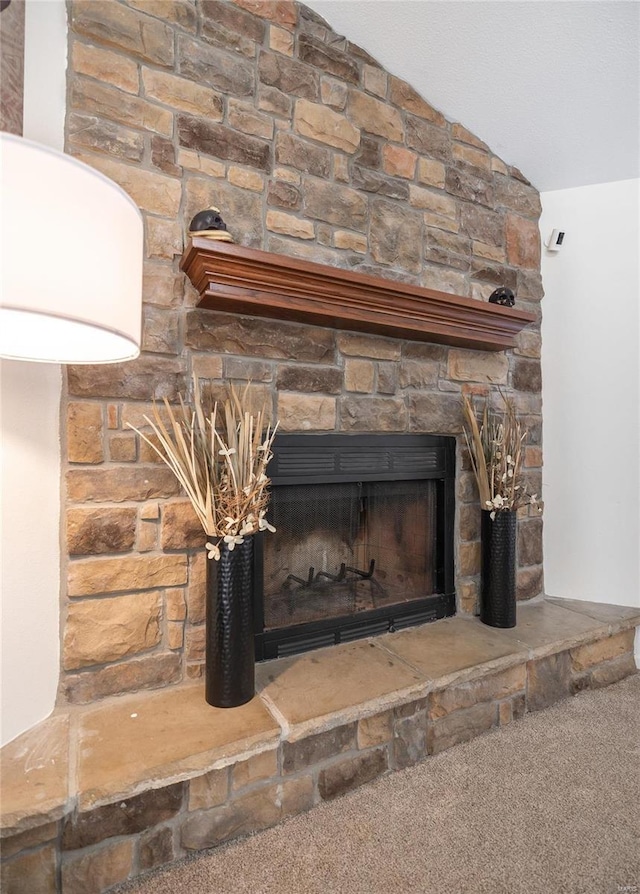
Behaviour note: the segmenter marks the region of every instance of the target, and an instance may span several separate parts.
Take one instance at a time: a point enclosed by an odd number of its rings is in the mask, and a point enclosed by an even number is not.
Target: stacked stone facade
[[[425,432],[458,435],[456,579],[459,611],[476,610],[480,558],[478,494],[462,448],[461,391],[481,393],[498,386],[513,397],[530,433],[526,452],[527,480],[532,492],[541,490],[540,258],[538,193],[518,171],[508,166],[462,125],[450,122],[407,85],[299,3],[252,0],[155,3],[146,0],[73,0],[68,8],[70,25],[66,149],[121,184],[141,208],[145,225],[143,352],[138,360],[121,365],[68,367],[66,376],[65,501],[67,542],[61,699],[82,704],[108,695],[171,684],[201,675],[204,649],[204,559],[201,533],[171,474],[129,426],[142,426],[154,400],[176,400],[196,374],[221,395],[228,381],[249,381],[255,403],[265,403],[284,431]],[[536,313],[537,323],[522,331],[512,352],[487,353],[196,309],[196,293],[177,267],[190,217],[212,204],[220,209],[236,242],[281,254],[366,272],[484,300],[498,284],[515,289],[518,306]],[[542,592],[541,519],[520,511],[518,597],[528,598]]]

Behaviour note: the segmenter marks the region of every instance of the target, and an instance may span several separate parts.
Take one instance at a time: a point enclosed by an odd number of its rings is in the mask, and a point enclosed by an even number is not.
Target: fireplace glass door
[[[255,598],[256,654],[258,660],[365,637],[455,613],[453,578],[453,540],[455,439],[425,435],[286,435],[277,437],[270,471],[272,482],[268,519],[277,530],[258,539]]]

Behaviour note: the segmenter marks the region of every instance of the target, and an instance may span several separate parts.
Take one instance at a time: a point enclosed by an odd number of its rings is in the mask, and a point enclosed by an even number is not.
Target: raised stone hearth
[[[639,609],[567,600],[535,600],[518,608],[518,626],[510,631],[488,628],[474,618],[456,617],[396,633],[265,663],[258,670],[258,697],[240,708],[224,710],[207,706],[201,683],[110,699],[95,707],[58,709],[53,716],[2,750],[2,889],[5,894],[102,894],[120,883],[194,852],[268,827],[396,769],[400,769],[589,688],[605,686],[636,672],[633,654],[634,627],[640,623]]]

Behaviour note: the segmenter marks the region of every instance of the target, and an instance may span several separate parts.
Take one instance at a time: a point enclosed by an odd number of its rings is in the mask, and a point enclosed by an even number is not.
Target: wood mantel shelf
[[[197,236],[188,245],[179,264],[200,294],[199,306],[203,308],[370,333],[418,341],[425,341],[498,352],[514,345],[517,332],[536,319],[533,314],[460,296],[231,244],[217,242]]]

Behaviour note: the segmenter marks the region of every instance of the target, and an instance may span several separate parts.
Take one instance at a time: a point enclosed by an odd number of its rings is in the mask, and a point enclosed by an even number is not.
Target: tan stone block
[[[272,117],[258,112],[253,105],[234,98],[228,98],[227,118],[230,126],[243,133],[269,139],[273,138],[274,125]]]
[[[487,145],[462,125],[458,123],[454,123],[452,126],[452,137],[453,139],[485,151],[488,149]]]
[[[186,500],[167,502],[162,508],[161,547],[165,550],[174,550],[203,547],[206,537],[201,524],[190,501]]]
[[[336,398],[317,395],[304,395],[293,393],[279,393],[278,398],[278,406],[277,415],[280,422],[280,428],[284,431],[327,431],[334,430],[336,425]]]
[[[158,546],[158,526],[156,522],[152,521],[141,521],[138,529],[138,533],[136,545],[138,552],[143,553],[157,550]]]
[[[199,624],[205,620],[205,608],[207,561],[212,561],[207,559],[205,552],[202,550],[189,557],[189,581],[187,591],[187,616],[190,624]]]
[[[465,614],[476,615],[478,610],[478,604],[479,586],[477,580],[465,580],[463,581],[458,581],[456,588],[459,608],[461,612]]]
[[[414,177],[418,157],[416,153],[401,146],[396,146],[392,144],[385,144],[382,151],[383,164],[384,170],[391,175],[411,179]]]
[[[222,376],[222,358],[215,356],[192,354],[192,366],[193,374],[200,379],[220,379]]]
[[[297,23],[298,17],[296,4],[290,0],[235,0],[236,5],[260,17],[277,23],[286,29],[293,30]]]
[[[481,567],[481,546],[479,542],[464,542],[459,544],[458,553],[459,557],[458,568],[458,572],[462,577],[474,575],[480,573]]]
[[[265,182],[263,176],[258,172],[234,166],[230,166],[228,172],[228,178],[229,182],[244,189],[248,189],[257,192],[263,192],[265,187]]]
[[[539,447],[527,446],[524,452],[524,466],[530,468],[538,468],[543,466],[543,455],[542,448]]]
[[[141,98],[124,93],[108,85],[78,77],[71,82],[70,108],[129,126],[154,132],[169,137],[173,131],[173,116],[171,111],[160,107]]]
[[[397,110],[391,106],[362,92],[353,89],[349,91],[348,112],[351,119],[361,128],[370,133],[376,134],[394,142],[402,142],[404,135],[404,128],[401,116]]]
[[[371,393],[374,387],[375,367],[373,363],[369,360],[349,359],[345,361],[345,387],[347,391],[366,393]]]
[[[379,337],[342,332],[337,335],[337,346],[342,355],[357,357],[366,357],[379,360],[399,360],[401,352],[401,341]]]
[[[299,173],[290,170],[286,168],[278,167],[274,169],[273,176],[274,180],[279,181],[283,181],[294,184],[299,185],[302,179]]]
[[[72,402],[67,406],[67,459],[73,463],[101,463],[104,459],[103,435],[102,431],[103,419],[103,410],[100,404]]]
[[[368,245],[366,237],[364,235],[343,230],[336,230],[333,236],[333,243],[336,248],[345,249],[361,253],[366,253]]]
[[[268,209],[266,217],[266,226],[271,231],[291,236],[302,239],[313,239],[315,235],[314,226],[312,222],[303,218],[298,218],[284,212]]]
[[[133,849],[133,841],[129,839],[110,844],[87,854],[65,860],[62,867],[62,888],[66,894],[98,894],[126,880],[132,871]],[[98,1],[95,5],[102,5]]]
[[[333,161],[334,178],[338,181],[345,183],[349,183],[350,177],[348,160],[345,156],[335,153]]]
[[[7,860],[22,851],[34,849],[37,845],[51,841],[57,838],[59,829],[58,822],[54,821],[45,824],[8,837],[3,838],[1,843],[2,861]]]
[[[272,50],[288,56],[294,56],[294,41],[293,34],[289,31],[272,24],[269,28],[269,45]]]
[[[118,417],[118,406],[114,404],[109,404],[107,407],[107,428],[111,430],[115,430],[119,428]]]
[[[458,143],[454,143],[452,149],[453,158],[457,160],[474,167],[479,168],[488,172],[491,170],[491,162],[490,157],[485,151],[466,145]]]
[[[182,226],[175,220],[145,215],[145,241],[146,253],[149,258],[172,260],[175,255],[181,255],[183,251],[184,241]]]
[[[223,99],[221,94],[209,88],[191,80],[153,69],[142,68],[142,79],[145,92],[145,96],[170,107],[206,117],[212,120],[221,121],[223,117]]]
[[[340,111],[344,110],[346,106],[348,92],[345,84],[341,81],[324,77],[321,82],[321,99],[324,104]]]
[[[231,781],[232,790],[234,791],[260,780],[270,778],[276,776],[278,772],[277,750],[270,750],[258,754],[246,760],[232,766]]]
[[[502,700],[521,692],[524,693],[526,682],[526,665],[523,663],[516,666],[492,675],[456,685],[449,686],[448,688],[430,693],[428,716],[429,720],[436,720],[458,710],[469,708],[478,703]]]
[[[459,743],[468,741],[497,725],[498,719],[498,710],[496,704],[492,702],[478,704],[465,710],[457,711],[439,720],[430,722],[427,728],[427,745],[429,754],[437,754]]]
[[[138,64],[125,56],[102,48],[81,43],[74,39],[72,50],[72,69],[77,73],[86,75],[99,81],[111,84],[119,89],[137,95],[139,88],[139,79]]]
[[[529,331],[528,329],[520,331],[516,338],[516,347],[513,349],[515,354],[536,359],[540,359],[542,346],[540,333],[535,331]]]
[[[127,552],[133,548],[135,538],[136,512],[135,508],[118,508],[68,508],[66,516],[66,533],[67,547],[70,555],[83,555],[117,552]]]
[[[165,0],[127,0],[128,5],[164,21],[172,23],[187,31],[196,32],[196,15],[195,6],[192,0],[173,0],[169,3]]]
[[[592,643],[577,647],[570,650],[572,670],[576,672],[585,670],[603,662],[618,658],[628,652],[633,652],[635,630],[631,629]]]
[[[407,410],[404,400],[382,397],[347,396],[341,400],[340,411],[340,421],[342,430],[347,431],[379,432],[390,431],[405,431],[407,426]]]
[[[139,514],[141,520],[157,520],[160,516],[160,506],[158,502],[151,502],[144,505],[140,510]]]
[[[181,166],[190,170],[201,173],[217,178],[224,178],[226,173],[226,167],[224,163],[212,159],[193,150],[180,148],[178,152],[177,163]]]
[[[491,163],[492,172],[496,172],[504,175],[508,175],[509,171],[507,166],[502,160],[495,156],[492,156]]]
[[[540,234],[537,222],[511,214],[507,214],[506,221],[506,234],[507,256],[509,264],[519,267],[538,269],[540,262],[541,245],[540,240]]]
[[[135,435],[131,433],[124,433],[120,434],[109,436],[109,458],[114,462],[134,462],[137,457],[137,444]]]
[[[67,670],[115,661],[121,658],[151,649],[160,641],[160,621],[162,606],[160,594],[156,591],[105,599],[74,602],[69,605],[64,637],[63,667]]]
[[[410,183],[410,204],[414,207],[428,211],[444,217],[455,218],[457,213],[457,205],[455,200],[449,196],[414,185]]]
[[[177,650],[182,648],[184,639],[184,625],[180,622],[167,622],[167,645],[170,650]]]
[[[489,244],[479,241],[474,241],[472,245],[473,254],[482,258],[504,263],[506,259],[506,253],[504,247]]]
[[[185,278],[183,274],[176,273],[170,264],[153,263],[145,261],[143,267],[143,304],[153,304],[166,307],[173,307],[182,303],[185,286]]]
[[[446,124],[446,120],[442,114],[435,109],[420,96],[415,89],[406,82],[396,77],[392,77],[390,85],[390,100],[397,105],[409,112],[442,127]]]
[[[213,807],[226,803],[229,791],[229,767],[215,769],[201,776],[190,779],[189,790],[188,811],[194,811]]]
[[[371,65],[365,64],[362,70],[363,82],[365,90],[378,96],[383,99],[386,97],[388,82],[388,76],[384,69]]]
[[[107,0],[79,0],[73,4],[70,16],[71,29],[90,38],[93,42],[124,50],[144,60],[160,66],[168,67],[173,64],[174,31],[169,25],[147,15],[142,14],[126,6],[111,3]]]
[[[86,596],[119,591],[145,590],[155,587],[169,587],[187,584],[187,561],[184,555],[162,555],[121,558],[84,560],[71,563],[69,567],[68,580],[68,595],[73,597],[86,595]]]
[[[451,219],[429,212],[424,212],[424,222],[426,227],[439,229],[451,233],[458,233],[460,230],[460,226],[457,219]]]
[[[19,855],[9,862],[3,862],[0,870],[1,888],[5,894],[48,894],[56,894],[57,890],[56,877],[56,853],[54,845],[49,845],[40,849]],[[3,846],[3,859],[5,856],[5,851]]]
[[[75,674],[67,674],[62,680],[66,701],[75,704],[86,704],[111,695],[118,695],[127,692],[162,688],[181,680],[181,654],[173,652],[155,653],[110,665],[95,671],[86,671]]]
[[[129,194],[142,210],[168,217],[178,217],[181,198],[181,185],[180,181],[161,174],[149,172],[139,168],[113,161],[102,157],[77,155],[80,160],[99,170],[108,177],[116,182]]]
[[[175,497],[180,489],[178,482],[170,469],[159,466],[157,468],[125,466],[114,466],[107,469],[73,469],[67,473],[67,496],[72,503],[101,502],[119,503],[131,500],[140,501],[163,497]]]
[[[182,621],[186,619],[186,605],[184,593],[178,589],[168,590],[165,597],[166,613],[167,621]]]
[[[435,385],[438,381],[440,366],[437,361],[427,360],[403,360],[400,366],[400,376],[399,383],[401,388],[422,388]]]
[[[206,630],[204,625],[194,627],[188,627],[186,631],[186,644],[185,653],[188,661],[200,661],[205,658],[206,648]]]
[[[455,380],[466,382],[468,381],[498,384],[506,384],[509,368],[508,358],[504,354],[475,351],[460,349],[451,349],[449,353],[448,370],[449,377]]]
[[[296,102],[294,114],[294,129],[301,135],[330,145],[352,154],[360,143],[360,131],[344,116],[323,105],[311,102],[305,99],[300,99]]]
[[[357,738],[357,748],[364,749],[374,746],[383,744],[391,741],[393,737],[393,711],[389,710],[371,717],[363,718],[358,721]]]
[[[143,306],[142,349],[146,354],[167,354],[178,355],[181,351],[180,328],[180,314],[152,304]]]
[[[445,185],[445,166],[441,162],[428,158],[421,157],[418,159],[417,174],[417,179],[421,184],[442,189]]]

